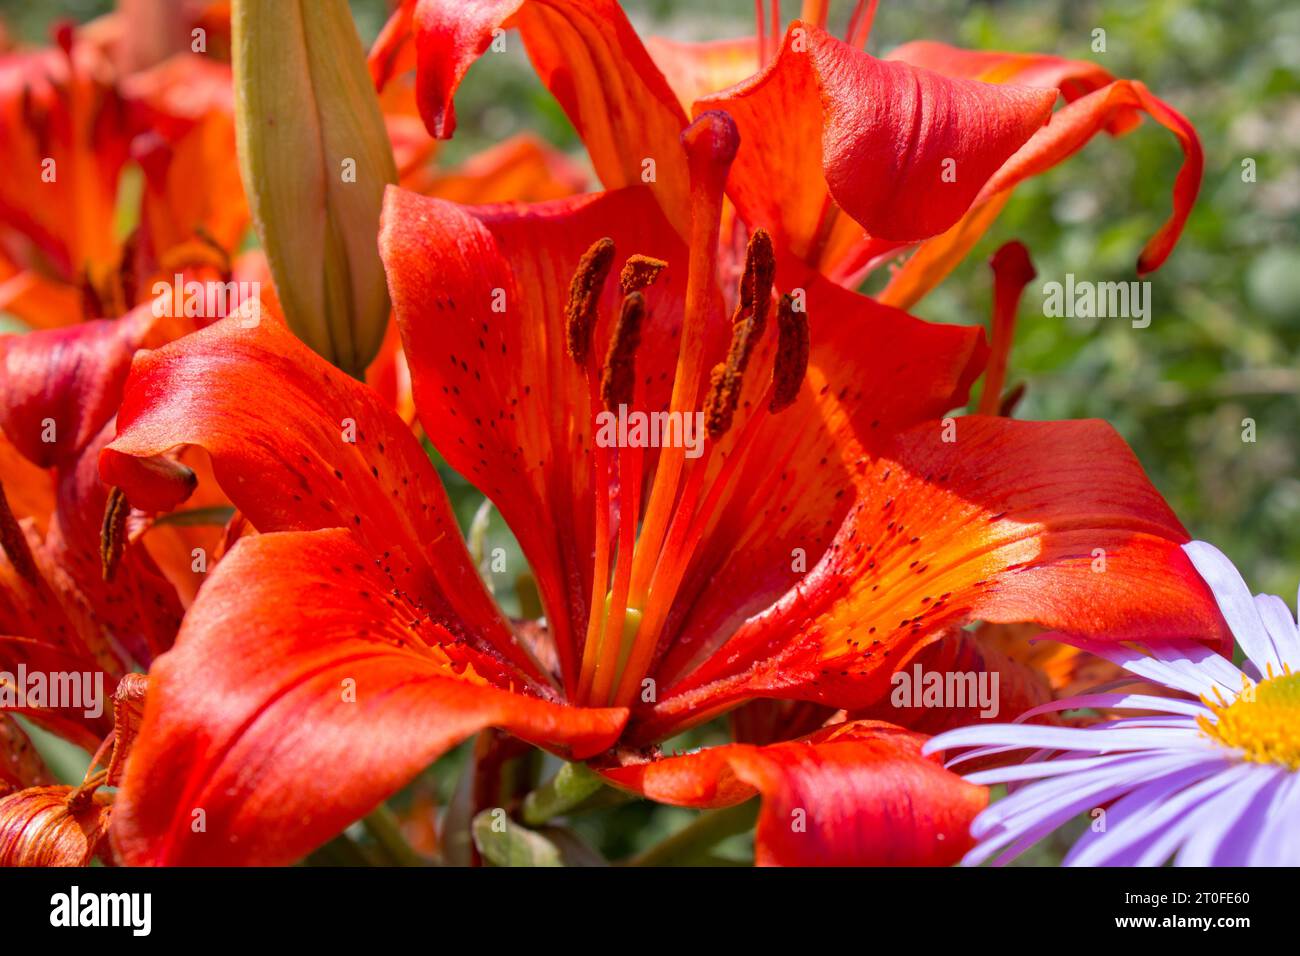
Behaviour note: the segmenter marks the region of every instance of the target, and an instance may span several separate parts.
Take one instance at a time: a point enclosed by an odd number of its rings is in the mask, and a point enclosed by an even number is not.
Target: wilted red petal
[[[89,865],[92,859],[108,849],[107,834],[112,799],[106,794],[74,793],[73,788],[66,786],[41,786],[18,791],[0,800],[0,866],[79,867]]]
[[[610,746],[625,720],[625,711],[571,708],[492,681],[505,680],[504,671],[403,601],[390,607],[387,578],[346,530],[316,532],[264,534],[245,539],[221,562],[191,608],[175,648],[153,667],[143,726],[135,744],[114,816],[113,841],[126,862],[137,864],[285,864],[299,858],[393,793],[446,749],[489,724],[579,758]]]
[[[654,740],[678,724],[748,696],[792,697],[852,708],[880,699],[895,665],[914,645],[972,619],[1000,622],[1032,621],[1057,630],[1115,640],[1192,636],[1220,647],[1228,633],[1214,602],[1178,546],[1189,538],[1115,431],[1101,422],[1030,422],[974,417],[932,422],[903,433],[870,458],[860,477],[856,501],[823,561],[775,606],[743,625],[733,638],[687,679],[666,690],[633,737]]]
[[[120,787],[125,767],[142,722],[149,679],[144,674],[133,673],[125,675],[119,683],[113,697],[114,737],[106,784],[112,787]]]
[[[55,778],[46,766],[43,759],[19,724],[7,713],[0,712],[0,798],[12,792],[35,786],[46,786],[55,783]]]
[[[875,238],[901,242],[919,240],[945,231],[965,213],[988,178],[1048,120],[1055,91],[985,84],[949,78],[901,63],[878,60],[854,49],[812,25],[793,23],[776,62],[744,84],[696,103],[695,110],[723,109],[733,116],[741,132],[741,148],[732,167],[729,192],[748,224],[769,228],[775,238],[815,267],[820,264],[837,205]]]
[[[764,801],[756,832],[756,862],[760,865],[829,865],[833,866],[948,865],[956,862],[971,845],[969,823],[987,804],[987,794],[919,753],[925,737],[888,724],[860,720],[827,728],[804,739],[761,747],[739,744],[705,749],[697,753],[602,771],[612,782],[662,802],[695,807],[731,806],[759,792]]]

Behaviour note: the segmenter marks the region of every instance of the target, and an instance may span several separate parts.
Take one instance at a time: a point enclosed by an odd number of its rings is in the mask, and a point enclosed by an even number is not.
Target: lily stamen
[[[717,274],[717,253],[726,179],[740,142],[734,121],[726,113],[711,111],[701,114],[680,136],[688,157],[692,206],[690,249],[684,318],[669,410],[683,417],[698,408],[700,385],[703,374],[705,334],[715,316],[715,278]],[[685,459],[683,447],[671,446],[663,450],[656,469],[632,567],[629,600],[634,608],[642,609],[649,580],[672,515]]]
[[[605,237],[593,243],[580,260],[571,282],[568,301],[565,308],[566,324],[566,345],[569,356],[581,365],[585,362],[593,334],[599,300],[612,265],[615,251],[613,240]]]
[[[125,545],[125,525],[130,512],[130,507],[123,492],[118,488],[112,488],[108,497],[101,532],[101,560],[103,581],[112,582]]]
[[[620,288],[625,295],[645,289],[654,283],[660,274],[667,266],[666,261],[653,257],[640,254],[634,254],[628,258],[620,274]]]
[[[806,314],[794,309],[792,297],[787,294],[782,299],[778,312],[778,347],[773,369],[772,396],[769,408],[770,413],[779,413],[795,401],[806,374],[810,351],[810,338]]]

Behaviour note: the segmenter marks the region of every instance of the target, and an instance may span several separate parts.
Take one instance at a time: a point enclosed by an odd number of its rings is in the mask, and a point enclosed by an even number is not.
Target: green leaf
[[[562,851],[548,838],[511,820],[503,808],[491,808],[482,811],[474,818],[471,829],[475,844],[483,858],[494,866],[529,867],[563,867]]]
[[[554,817],[576,809],[604,787],[601,777],[581,763],[565,763],[548,782],[526,796],[523,806],[522,815],[525,822],[531,825],[540,825]]]
[[[211,506],[181,511],[173,512],[158,518],[154,521],[154,526],[224,526],[232,519],[236,510],[230,506]]]

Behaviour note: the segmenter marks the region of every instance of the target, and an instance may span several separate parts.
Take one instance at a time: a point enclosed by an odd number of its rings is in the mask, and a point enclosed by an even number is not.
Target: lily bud
[[[241,172],[258,234],[264,247],[286,322],[302,340],[338,367],[359,378],[380,347],[390,311],[386,280],[376,245],[384,187],[396,181],[396,166],[362,46],[345,0],[233,0],[232,20],[237,136]]]

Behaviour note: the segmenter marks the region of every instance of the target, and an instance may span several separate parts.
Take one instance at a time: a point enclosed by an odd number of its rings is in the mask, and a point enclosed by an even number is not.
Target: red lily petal
[[[661,684],[672,683],[691,664],[711,652],[746,618],[768,606],[802,576],[791,566],[795,549],[802,549],[809,570],[815,565],[853,503],[856,472],[864,463],[856,449],[963,405],[988,353],[981,329],[928,323],[843,289],[799,265],[783,263],[777,272],[805,290],[811,343],[809,368],[800,397],[791,407],[769,418],[754,438],[748,461],[764,464],[769,482],[739,482],[720,505],[720,516],[705,537],[675,603],[668,630],[677,635],[657,675]],[[758,408],[767,380],[757,373],[747,382],[746,401]],[[719,451],[730,454],[733,435],[729,435]],[[764,356],[775,346],[767,341]],[[766,357],[754,359],[761,369]]]
[[[157,515],[129,528],[131,540],[140,540],[160,571],[174,587],[184,607],[188,607],[206,577],[207,572],[223,552],[223,544],[229,519],[222,521],[220,511],[233,508],[213,475],[210,460],[201,449],[193,448],[180,453],[178,465],[195,473],[196,492],[187,500],[185,510],[197,512],[209,511],[199,523],[192,523],[186,518],[160,521]]]
[[[860,474],[857,500],[822,562],[776,605],[750,621],[687,679],[665,691],[633,738],[655,740],[684,721],[703,717],[747,696],[793,697],[854,709],[880,699],[897,662],[914,646],[974,618],[998,623],[1032,621],[1060,631],[1120,640],[1191,636],[1222,647],[1229,634],[1212,598],[1179,547],[1189,536],[1146,478],[1132,453],[1110,427],[1100,422],[1031,422],[971,417],[919,425],[889,443]]]
[[[697,102],[695,110],[722,109],[731,114],[741,131],[741,148],[732,167],[729,192],[748,224],[769,228],[775,238],[814,266],[819,264],[834,214],[834,203],[878,239],[902,242],[927,238],[951,227],[969,207],[988,178],[1048,120],[1055,91],[984,84],[949,78],[902,63],[878,60],[854,49],[813,26],[796,22],[790,29],[778,59],[763,72],[740,86]],[[821,151],[807,148],[810,143],[821,143]]]
[[[43,547],[50,565],[57,568],[65,591],[74,592],[63,599],[91,608],[102,646],[115,648],[113,656],[121,661],[120,647],[131,656],[121,664],[147,668],[155,656],[171,646],[183,612],[175,588],[159,570],[142,541],[125,538],[113,560],[111,579],[106,578],[101,547],[110,490],[100,478],[98,463],[101,451],[112,439],[116,427],[111,421],[80,455],[73,467],[61,469],[56,514]]]
[[[76,287],[43,275],[33,269],[19,269],[15,264],[6,262],[0,252],[0,310],[12,314],[34,329],[58,328],[82,321],[85,317],[80,292]]]
[[[647,37],[644,45],[684,108],[688,113],[697,100],[736,85],[759,71],[759,52],[757,39],[753,36],[727,40],[698,42],[683,42],[657,37]]]
[[[1000,649],[997,642],[979,633],[962,629],[943,635],[932,643],[918,646],[914,654],[898,661],[896,673],[908,676],[907,684],[892,678],[888,695],[870,707],[852,713],[852,717],[884,720],[930,735],[981,721],[1009,722],[1030,709],[1053,699],[1053,689],[1047,674],[1012,657]],[[925,686],[914,681],[917,666],[923,676],[930,673],[973,675],[996,694],[986,712],[978,701],[978,688],[962,702],[946,700],[943,707],[919,706],[911,689]]]
[[[584,190],[588,177],[572,159],[532,135],[520,134],[476,154],[455,170],[433,173],[427,183],[403,183],[404,188],[463,204],[486,204],[512,201],[537,202],[574,195]]]
[[[134,351],[157,338],[158,322],[147,307],[140,307],[122,319],[91,322],[64,329],[0,336],[0,427],[27,459],[41,467],[71,464],[116,412]]]
[[[1013,83],[1021,86],[1058,88],[1068,103],[1113,81],[1114,77],[1098,64],[1041,54],[963,49],[939,42],[922,40],[906,43],[889,52],[885,58],[904,62],[945,75],[996,84]]]
[[[688,223],[686,158],[677,138],[688,122],[684,111],[615,0],[404,0],[371,56],[378,77],[389,76],[412,29],[418,64],[417,89],[422,117],[432,135],[449,139],[456,126],[452,97],[472,62],[487,50],[495,31],[507,25],[518,27],[539,77],[561,104],[586,145],[597,173],[608,190],[650,181],[671,221],[683,231]],[[647,158],[656,163],[655,179],[643,179]]]
[[[877,297],[880,302],[899,308],[909,309],[942,281],[965,257],[995,221],[1010,198],[1010,192],[1005,192],[976,205],[956,224],[943,234],[921,243],[906,261],[891,273],[890,281]],[[855,259],[841,262],[840,268],[852,270],[855,265],[863,265]],[[863,269],[853,273],[856,282],[862,277]]]
[[[996,415],[1001,407],[1007,367],[1015,332],[1017,312],[1024,289],[1037,275],[1026,247],[1017,240],[1001,245],[991,258],[989,263],[994,275],[994,290],[990,356],[977,411],[984,415]]]
[[[32,463],[25,457],[0,428],[0,482],[13,513],[18,520],[30,519],[43,537],[54,508],[54,482],[51,472]]]
[[[45,786],[22,790],[0,799],[0,866],[88,866],[94,857],[107,850],[107,831],[112,804],[109,795],[77,791],[67,786]]]
[[[1134,127],[1145,111],[1176,136],[1185,158],[1174,183],[1172,216],[1144,247],[1138,262],[1138,273],[1152,272],[1163,264],[1177,242],[1197,196],[1203,174],[1205,155],[1191,122],[1136,81],[1117,80],[1084,93],[1104,76],[1066,60],[1061,66],[1045,64],[1028,69],[1033,73],[1054,74],[1069,104],[1054,114],[1049,124],[1037,132],[986,184],[973,208],[945,234],[925,242],[891,278],[879,299],[901,308],[910,308],[935,286],[956,266],[994,221],[1016,185],[1068,159],[1103,129],[1116,136]],[[966,75],[959,59],[955,66],[938,60],[934,66]]]
[[[491,683],[500,669],[436,624],[386,602],[387,580],[347,530],[334,529],[315,532],[265,534],[245,539],[222,561],[191,607],[175,649],[155,663],[142,726],[133,750],[113,820],[113,840],[120,854],[131,864],[286,864],[300,857],[371,809],[454,744],[489,724],[579,758],[609,747],[625,722],[626,711],[573,709]]]
[[[764,800],[756,831],[756,862],[760,865],[829,865],[833,866],[948,865],[956,862],[972,844],[968,825],[987,803],[987,792],[944,769],[938,760],[920,755],[924,737],[885,723],[858,721],[829,727],[805,739],[760,747],[742,744],[711,748],[692,754],[602,771],[613,783],[662,802],[695,807],[732,806],[759,792]]]
[[[144,172],[145,184],[141,216],[143,242],[158,275],[168,282],[188,264],[183,247],[200,235],[209,252],[233,253],[249,226],[250,215],[242,187],[235,146],[233,86],[229,67],[199,56],[186,54],[172,59],[146,73],[134,76],[123,86],[144,132],[133,143],[133,154]],[[142,284],[151,276],[140,276]]]
[[[61,647],[48,642],[0,635],[0,669],[14,674],[20,665],[25,666],[28,673],[57,674],[81,674],[83,682],[102,679],[105,687],[112,687],[117,671],[97,667],[92,656],[84,650]],[[92,753],[112,728],[112,719],[107,709],[97,717],[87,717],[83,708],[60,708],[29,706],[18,711],[37,725]]]
[[[488,641],[519,664],[525,662],[471,561],[436,472],[410,429],[373,390],[340,372],[313,353],[280,323],[266,318],[256,328],[242,328],[238,317],[225,320],[159,350],[138,355],[118,419],[118,436],[101,454],[100,469],[105,481],[123,489],[134,506],[151,511],[170,511],[193,490],[193,474],[159,458],[185,445],[206,449],[220,486],[252,525],[263,532],[347,526],[370,552],[367,564],[378,562],[393,573],[395,585],[421,598],[475,638]]]
[[[0,623],[0,631],[59,644],[59,626],[84,619],[77,652],[111,673],[119,673],[135,662],[146,667],[155,655],[170,645],[182,612],[173,587],[162,577],[140,543],[126,541],[115,558],[116,572],[112,581],[105,580],[100,548],[109,489],[99,480],[97,461],[100,447],[112,436],[112,422],[134,351],[142,344],[160,338],[166,325],[143,306],[119,320],[87,323],[70,328],[0,338],[0,363],[7,372],[0,386],[0,425],[14,446],[37,465],[54,467],[56,505],[44,542],[37,541],[32,549],[41,567],[41,590],[24,592],[15,583],[9,601],[35,610]],[[54,617],[52,604],[66,609],[66,617]]]
[[[1144,84],[1136,81],[1119,80],[1073,102],[1054,115],[1050,124],[1038,133],[1008,161],[986,185],[981,195],[981,201],[1012,188],[1020,182],[1054,166],[1079,150],[1097,133],[1137,111],[1144,111],[1175,135],[1184,154],[1184,160],[1174,183],[1172,215],[1143,249],[1137,267],[1139,274],[1157,270],[1169,255],[1180,236],[1200,188],[1204,166],[1204,154],[1195,129],[1182,114],[1151,94]]]
[[[683,306],[687,252],[647,190],[638,188],[535,205],[466,208],[393,188],[387,192],[379,245],[410,368],[420,421],[449,463],[490,497],[516,535],[536,577],[565,674],[572,675],[572,634],[582,634],[589,597],[596,494],[590,456],[593,443],[588,376],[565,352],[565,308],[570,280],[585,250],[600,237],[613,238],[619,262],[634,252],[663,259],[670,267],[646,294],[651,307],[636,373],[648,383],[646,405],[657,409],[667,404]],[[617,282],[608,281],[602,299],[590,353],[604,357],[617,307]]]

